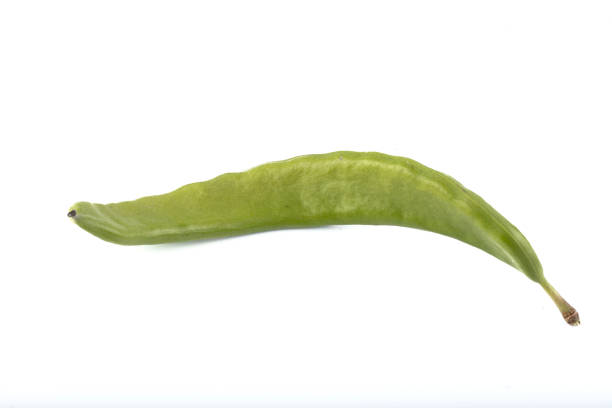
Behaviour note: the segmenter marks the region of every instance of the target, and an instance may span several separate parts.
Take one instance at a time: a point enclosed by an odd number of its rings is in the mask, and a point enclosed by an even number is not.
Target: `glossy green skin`
[[[125,245],[154,244],[238,235],[269,230],[343,224],[393,225],[417,228],[450,236],[481,249],[523,272],[534,281],[541,282],[543,278],[541,264],[526,238],[508,221],[481,198],[450,177],[406,158],[371,152],[367,153],[341,151],[334,153],[300,156],[288,160],[268,163],[240,173],[227,173],[207,181],[187,185],[167,194],[141,198],[137,200],[104,205],[80,202],[71,207],[77,214],[72,218],[79,226],[104,240]]]

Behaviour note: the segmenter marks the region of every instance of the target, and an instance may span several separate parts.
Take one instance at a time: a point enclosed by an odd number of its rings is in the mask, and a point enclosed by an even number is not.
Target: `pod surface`
[[[77,225],[104,240],[123,245],[152,244],[231,236],[269,230],[345,224],[393,225],[423,229],[452,237],[481,249],[521,271],[531,279],[544,285],[542,267],[532,247],[520,231],[480,197],[467,189],[453,178],[407,158],[372,152],[339,151],[331,153],[300,156],[291,159],[264,164],[243,172],[223,174],[211,180],[186,185],[170,193],[110,204],[80,202],[71,207],[69,214]]]

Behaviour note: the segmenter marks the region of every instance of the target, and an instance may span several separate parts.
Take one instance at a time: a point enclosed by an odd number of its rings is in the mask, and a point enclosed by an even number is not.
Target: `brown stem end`
[[[577,326],[580,325],[580,321],[578,312],[572,307],[569,307],[571,308],[563,313],[563,317],[567,323],[573,326]]]
[[[575,308],[572,307],[546,280],[542,280],[541,284],[544,289],[550,296],[558,308],[562,315],[565,321],[570,325],[574,326],[578,326],[580,323],[579,315]]]

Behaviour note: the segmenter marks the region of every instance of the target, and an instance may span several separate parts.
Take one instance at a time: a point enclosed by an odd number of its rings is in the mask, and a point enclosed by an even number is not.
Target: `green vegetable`
[[[453,237],[483,250],[517,269],[542,286],[554,301],[568,324],[579,325],[578,313],[555,290],[544,277],[541,264],[526,238],[508,221],[481,198],[452,178],[406,158],[376,153],[342,151],[326,154],[300,156],[288,160],[268,163],[240,173],[227,173],[207,181],[187,185],[167,194],[141,198],[137,200],[103,205],[86,202],[80,202],[71,207],[68,215],[80,227],[106,241],[126,245],[153,244],[238,235],[269,230],[340,224],[396,225],[422,229]]]

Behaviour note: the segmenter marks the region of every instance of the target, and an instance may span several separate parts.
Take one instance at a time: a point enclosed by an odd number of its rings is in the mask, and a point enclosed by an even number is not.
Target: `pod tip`
[[[72,209],[74,210],[70,210],[67,215],[67,216],[71,218],[76,216],[77,212],[76,214],[76,210]]]
[[[563,316],[565,320],[569,325],[576,326],[580,325],[580,320],[578,312],[572,307],[572,308],[563,313]]]
[[[544,289],[549,295],[552,299],[558,308],[562,315],[564,319],[568,324],[572,326],[576,326],[580,325],[579,315],[575,308],[572,307],[544,278],[540,283]]]

